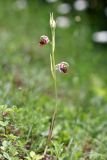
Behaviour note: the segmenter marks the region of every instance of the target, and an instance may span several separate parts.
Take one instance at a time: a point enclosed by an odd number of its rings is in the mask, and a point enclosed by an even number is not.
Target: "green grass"
[[[49,57],[51,46],[39,47],[38,42],[41,35],[51,35],[49,27],[49,13],[53,11],[55,16],[59,16],[56,10],[57,3],[54,5],[44,5],[38,1],[28,1],[28,7],[22,10],[15,9],[15,1],[11,0],[8,1],[0,1],[0,104],[6,105],[10,108],[9,115],[3,119],[2,114],[3,112],[7,112],[7,108],[1,106],[0,129],[0,140],[1,146],[7,145],[8,147],[4,149],[0,147],[0,156],[4,159],[14,160],[21,159],[21,156],[30,160],[30,152],[33,151],[37,154],[42,155],[45,146],[50,120],[54,107],[54,98],[52,78],[50,72],[50,64]],[[107,126],[106,120],[107,118],[107,78],[106,74],[107,66],[107,47],[103,45],[94,44],[91,38],[93,32],[101,29],[100,22],[102,22],[101,16],[97,17],[95,13],[94,17],[89,16],[88,12],[80,13],[74,11],[68,16],[72,19],[72,24],[70,28],[64,29],[57,28],[56,33],[56,60],[58,64],[61,61],[67,61],[70,65],[69,72],[67,75],[57,74],[58,84],[58,112],[54,130],[53,145],[51,146],[48,154],[56,156],[58,159],[73,160],[107,160]],[[81,22],[75,22],[75,15],[81,15]],[[20,134],[17,135],[14,130],[19,130]],[[98,22],[94,22],[94,18],[98,18]],[[5,134],[5,125],[7,126],[7,131]],[[17,108],[11,108],[14,104]],[[8,129],[12,125],[14,129]],[[8,150],[9,145],[12,150]],[[5,121],[9,123],[4,125]],[[16,144],[12,143],[17,140]],[[33,160],[37,159],[36,155]]]

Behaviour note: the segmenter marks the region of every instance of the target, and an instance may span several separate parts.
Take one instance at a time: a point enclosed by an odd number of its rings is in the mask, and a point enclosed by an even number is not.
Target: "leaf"
[[[53,66],[53,62],[51,54],[50,55],[50,59],[51,67],[51,71],[53,78],[54,79],[55,79]]]
[[[6,148],[8,147],[8,141],[4,140],[2,143],[3,147]]]
[[[4,121],[0,121],[0,125],[4,127],[8,125],[8,121],[2,122]]]
[[[35,159],[33,160],[43,160],[41,159],[45,156],[41,155],[35,155]]]
[[[4,158],[8,159],[6,160],[11,160],[11,158],[8,153],[4,152],[3,154]]]
[[[2,154],[0,154],[0,158],[2,158]]]
[[[37,154],[37,156],[34,151],[31,151],[30,153],[30,157],[34,160],[40,160],[45,156],[41,155]]]
[[[33,159],[35,155],[35,153],[36,152],[32,151],[31,150],[30,155]]]

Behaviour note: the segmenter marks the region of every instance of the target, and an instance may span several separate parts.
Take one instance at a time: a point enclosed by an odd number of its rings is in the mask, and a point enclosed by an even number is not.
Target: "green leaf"
[[[8,147],[8,141],[4,140],[2,143],[3,147],[6,148]]]
[[[8,153],[4,152],[3,154],[4,158],[8,159],[6,160],[11,160],[11,158]]]
[[[34,160],[40,160],[45,156],[41,155],[37,154],[37,156],[34,151],[31,151],[30,153],[30,157]]]
[[[35,159],[33,160],[40,160],[45,156],[41,155],[35,155]]]
[[[51,67],[51,71],[53,78],[54,79],[55,79],[53,66],[53,62],[51,54],[50,55],[50,59]]]
[[[31,150],[30,155],[32,158],[35,156],[35,152],[33,151],[32,152]]]
[[[2,122],[4,121],[0,121],[0,125],[4,127],[8,125],[8,121]]]

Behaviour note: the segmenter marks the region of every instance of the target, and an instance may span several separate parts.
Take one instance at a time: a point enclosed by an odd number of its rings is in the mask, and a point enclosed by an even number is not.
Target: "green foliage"
[[[25,158],[28,160],[40,160],[45,156],[41,155],[36,155],[34,151],[31,151],[30,154],[31,155]]]
[[[21,159],[21,157],[23,158],[26,154],[25,144],[21,139],[21,131],[20,131],[18,126],[16,122],[16,121],[18,117],[18,109],[15,107],[8,108],[7,106],[2,106],[4,105],[0,106],[0,144],[1,142],[0,149],[0,158],[3,160],[5,159],[10,160],[14,160],[12,159],[16,160]]]
[[[39,47],[38,41],[41,34],[46,34],[50,35],[50,31],[48,27],[49,16],[49,12],[55,11],[54,12],[55,17],[59,16],[55,9],[59,3],[45,5],[42,1],[27,0],[27,6],[22,9],[18,8],[16,1],[13,0],[5,1],[0,0],[0,5],[0,104],[8,104],[6,105],[0,106],[0,160],[40,159],[43,155],[49,128],[50,118],[53,112],[54,106],[54,100],[52,100],[54,96],[50,74],[49,59],[50,48],[48,45],[44,48]],[[107,88],[107,46],[92,43],[91,39],[93,32],[106,28],[102,25],[106,22],[100,13],[92,15],[85,12],[80,13],[72,10],[71,14],[67,15],[72,21],[71,28],[65,29],[57,28],[56,33],[57,33],[56,40],[56,63],[59,63],[59,59],[66,60],[70,65],[69,72],[66,76],[61,74],[57,74],[58,80],[58,86],[59,90],[58,95],[58,104],[59,108],[53,135],[52,143],[45,158],[43,159],[54,159],[75,160],[83,160],[87,159],[92,160],[107,160]],[[75,16],[80,16],[81,20],[79,23],[75,21]],[[14,105],[18,107],[11,107]]]

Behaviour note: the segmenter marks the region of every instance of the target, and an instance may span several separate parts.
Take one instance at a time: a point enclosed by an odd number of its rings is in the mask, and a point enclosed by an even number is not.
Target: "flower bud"
[[[51,28],[56,28],[56,24],[55,20],[50,20],[50,24]]]
[[[50,40],[49,40],[48,36],[43,35],[43,36],[40,37],[40,42],[39,42],[41,46],[43,46],[49,43]]]
[[[66,62],[62,62],[56,65],[56,70],[58,70],[58,71],[63,73],[67,73],[68,71],[69,64]]]
[[[51,13],[50,16],[50,27],[52,28],[56,28],[56,23],[53,17],[53,13]]]

